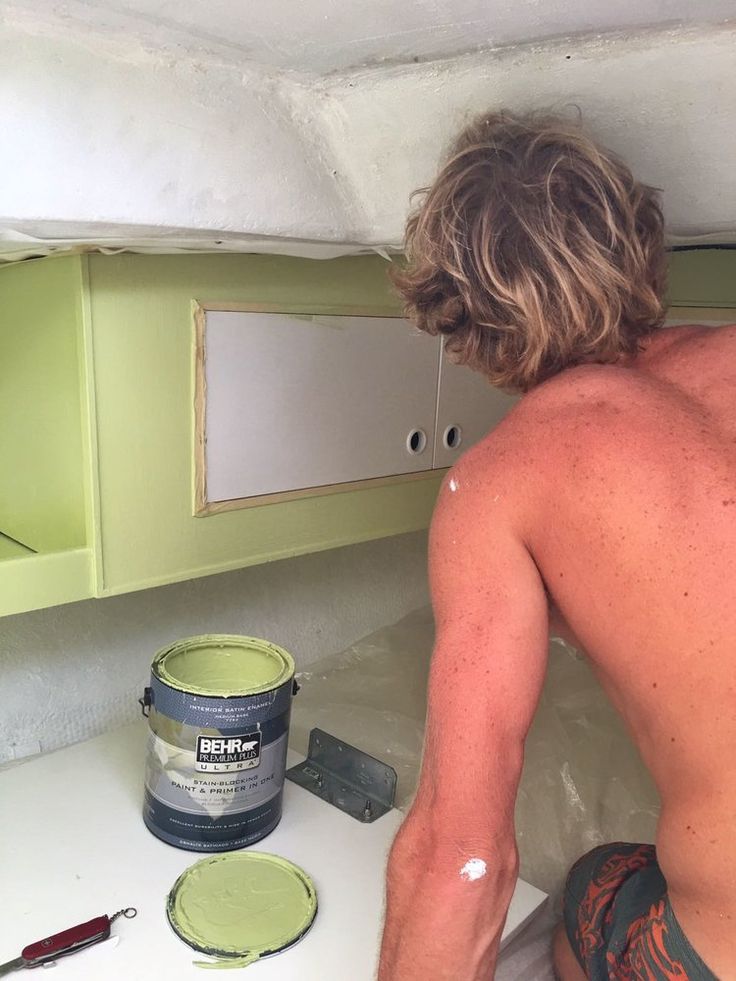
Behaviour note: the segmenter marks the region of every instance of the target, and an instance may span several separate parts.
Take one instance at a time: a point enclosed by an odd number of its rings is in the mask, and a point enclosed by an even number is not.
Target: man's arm
[[[547,604],[541,577],[522,539],[514,497],[521,493],[509,476],[473,478],[473,469],[460,465],[445,482],[433,521],[430,543],[430,577],[437,632],[430,675],[427,723],[421,778],[415,802],[393,845],[388,868],[386,919],[378,981],[489,981],[493,976],[500,939],[517,876],[518,862],[514,829],[514,805],[523,762],[524,741],[539,698],[547,660],[548,638]]]

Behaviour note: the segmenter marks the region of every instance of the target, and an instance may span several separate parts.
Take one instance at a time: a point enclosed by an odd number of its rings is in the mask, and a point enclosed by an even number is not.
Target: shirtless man
[[[623,717],[663,799],[656,846],[619,844],[598,849],[575,865],[565,892],[565,929],[555,938],[555,964],[560,978],[736,979],[736,327],[659,329],[663,323],[664,261],[662,218],[655,191],[636,182],[625,165],[561,119],[498,114],[481,118],[460,136],[451,157],[408,225],[408,267],[396,277],[410,316],[422,330],[447,335],[448,348],[495,383],[526,393],[508,417],[453,468],[443,485],[430,533],[430,576],[437,631],[430,678],[426,742],[419,791],[393,847],[388,870],[387,912],[378,981],[490,981],[518,868],[513,819],[525,739],[543,685],[552,611],[586,652],[605,691]]]

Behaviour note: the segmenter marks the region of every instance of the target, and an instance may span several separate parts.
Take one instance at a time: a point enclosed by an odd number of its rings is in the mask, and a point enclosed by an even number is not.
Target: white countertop
[[[146,830],[141,819],[142,789],[147,724],[142,722],[28,762],[0,773],[0,897],[2,901],[2,929],[0,933],[0,965],[19,955],[24,945],[103,914],[134,905],[139,911],[135,920],[117,919],[110,941],[62,959],[33,978],[55,981],[203,981],[208,976],[192,962],[202,957],[179,940],[170,928],[164,911],[167,894],[181,872],[204,856],[165,845]],[[382,922],[384,875],[387,852],[404,815],[394,810],[372,824],[362,824],[286,780],[283,819],[276,830],[252,849],[286,856],[309,873],[318,888],[319,911],[314,926],[298,946],[247,968],[249,981],[373,981]],[[510,940],[544,898],[544,894],[519,880],[503,937]],[[289,766],[299,759],[290,755]]]

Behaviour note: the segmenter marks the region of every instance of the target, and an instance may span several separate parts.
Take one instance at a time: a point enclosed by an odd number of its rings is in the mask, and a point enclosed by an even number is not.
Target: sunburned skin
[[[261,640],[223,635],[210,635],[191,639],[174,645],[157,656],[152,668],[160,680],[172,687],[188,693],[221,696],[247,696],[272,689],[283,683],[293,674],[294,664],[289,654],[277,646]]]
[[[716,976],[736,979],[736,840],[732,832],[736,804],[736,762],[728,748],[736,745],[736,428],[733,395],[736,385],[736,328],[677,327],[655,333],[644,352],[624,366],[589,365],[569,370],[526,396],[505,423],[477,451],[463,483],[487,484],[484,499],[493,503],[501,487],[519,487],[517,498],[503,494],[505,518],[520,535],[539,573],[549,600],[549,632],[585,653],[605,691],[622,716],[660,792],[662,804],[656,844],[672,907],[690,943]],[[460,519],[480,523],[477,512]]]
[[[194,949],[224,958],[217,962],[197,962],[198,966],[231,968],[247,966],[264,956],[284,949],[303,936],[312,924],[317,910],[317,896],[311,879],[298,867],[276,856],[259,853],[232,853],[203,860],[188,869],[177,881],[169,896],[167,908],[168,917],[176,933]]]
[[[658,789],[662,804],[656,839],[657,858],[668,887],[668,899],[687,940],[717,978],[736,979],[736,620],[736,325],[715,329],[693,326],[656,331],[637,354],[610,365],[587,364],[569,368],[527,393],[498,427],[466,453],[445,480],[433,518],[430,540],[430,579],[437,632],[429,685],[427,730],[421,778],[415,802],[394,844],[388,874],[388,903],[379,981],[485,981],[493,977],[504,921],[519,870],[513,815],[525,740],[542,692],[551,633],[584,652],[606,693],[622,717]],[[471,881],[458,872],[468,857],[492,853],[486,876]]]

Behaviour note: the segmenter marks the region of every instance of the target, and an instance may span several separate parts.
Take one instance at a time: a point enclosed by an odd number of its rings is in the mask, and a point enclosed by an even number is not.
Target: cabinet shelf
[[[85,599],[93,596],[92,579],[93,558],[91,550],[82,548],[50,553],[32,553],[20,547],[20,553],[3,541],[4,536],[0,536],[0,616],[15,614]]]

